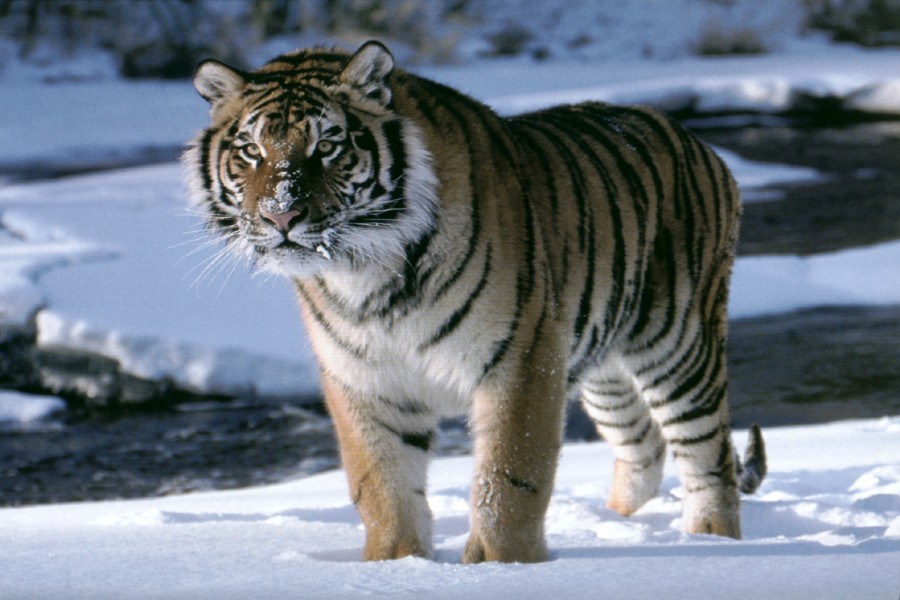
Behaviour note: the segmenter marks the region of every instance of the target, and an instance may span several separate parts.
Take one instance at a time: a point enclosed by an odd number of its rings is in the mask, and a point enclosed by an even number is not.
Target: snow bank
[[[749,202],[768,201],[780,199],[780,192],[767,189],[773,186],[785,184],[798,185],[806,185],[821,181],[827,176],[814,169],[805,167],[757,162],[746,159],[731,151],[717,147],[716,151],[728,165],[738,183],[741,194],[741,201],[745,203]]]
[[[556,63],[529,65],[527,69],[515,63],[497,63],[447,70],[431,69],[426,73],[487,101],[501,113],[510,114],[544,108],[556,104],[595,100],[624,104],[645,104],[669,111],[693,110],[702,113],[754,112],[777,113],[803,107],[811,99],[832,98],[847,109],[892,115],[900,112],[900,50],[867,51],[837,47],[817,54],[790,54],[754,57],[688,58],[676,62],[658,61],[615,61],[595,63]]]
[[[877,305],[900,304],[900,277],[897,272],[900,261],[900,240],[873,246],[805,257],[787,256],[757,256],[738,258],[733,272],[729,298],[729,317],[735,318],[790,311],[806,307],[826,305]]]
[[[30,395],[0,390],[0,432],[4,429],[26,427],[44,422],[55,414],[63,412],[67,404],[60,398],[49,396]]]
[[[767,430],[770,473],[757,495],[743,501],[743,541],[681,534],[678,483],[672,470],[667,471],[661,494],[628,520],[603,507],[613,469],[610,449],[602,443],[565,446],[546,525],[551,561],[536,565],[458,565],[467,533],[467,501],[472,458],[437,459],[431,467],[428,499],[435,516],[435,560],[409,559],[379,563],[358,563],[364,538],[341,472],[331,472],[293,482],[240,491],[205,493],[149,500],[73,504],[0,510],[0,532],[5,542],[0,561],[0,597],[83,598],[113,597],[146,598],[364,598],[383,595],[398,598],[532,598],[663,597],[673,600],[684,598],[806,598],[829,599],[894,597],[897,591],[896,568],[900,561],[900,418]],[[737,433],[737,443],[742,446],[746,433]]]
[[[180,148],[194,131],[205,125],[205,102],[197,96],[189,82],[90,82],[61,85],[46,85],[30,81],[18,82],[2,81],[3,92],[0,96],[0,111],[5,117],[0,126],[0,165],[13,166],[45,162],[61,165],[81,166],[86,162],[121,159],[148,148]]]
[[[155,380],[170,379],[187,388],[205,392],[256,394],[267,396],[311,396],[318,393],[317,372],[303,334],[289,285],[284,280],[252,278],[241,265],[217,259],[219,248],[208,244],[199,218],[187,213],[179,166],[165,165],[71,178],[37,184],[15,185],[0,189],[0,222],[7,226],[7,239],[0,239],[0,261],[5,267],[0,289],[21,315],[46,305],[37,318],[39,344],[74,347],[117,358],[128,373]]]

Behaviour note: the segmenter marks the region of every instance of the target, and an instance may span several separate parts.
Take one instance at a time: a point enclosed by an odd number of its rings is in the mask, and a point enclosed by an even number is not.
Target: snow
[[[211,274],[202,271],[214,258],[216,249],[204,245],[205,237],[199,219],[187,213],[179,165],[161,165],[31,184],[8,186],[0,191],[0,222],[7,231],[8,244],[0,246],[0,262],[12,285],[0,291],[17,298],[37,299],[49,306],[38,315],[39,342],[93,350],[120,359],[125,370],[139,376],[157,379],[168,377],[188,387],[204,391],[294,395],[307,395],[317,393],[316,374],[287,282],[277,279],[253,279],[234,263],[213,264]],[[25,283],[39,273],[38,290]],[[22,260],[33,246],[32,262]],[[232,268],[241,271],[230,278]],[[66,268],[50,269],[64,263]]]
[[[435,517],[435,552],[432,560],[413,558],[377,563],[359,563],[364,537],[341,472],[333,471],[305,479],[247,490],[203,493],[154,499],[0,509],[4,553],[0,557],[0,597],[83,598],[347,598],[600,598],[808,598],[827,599],[895,597],[900,545],[900,417],[767,430],[770,473],[757,495],[745,498],[742,505],[743,541],[680,533],[680,491],[674,472],[668,469],[660,494],[628,520],[603,507],[614,464],[609,448],[601,443],[566,445],[563,450],[554,493],[545,523],[551,561],[535,565],[459,565],[466,536],[471,457],[436,459],[431,465],[428,498]],[[737,445],[742,446],[747,432],[736,432]]]
[[[66,407],[66,403],[58,397],[36,395],[0,390],[0,430],[28,428],[45,424],[55,415],[64,411]]]
[[[635,60],[604,63],[566,63],[524,64],[514,61],[447,69],[422,69],[424,73],[487,101],[500,112],[508,114],[538,109],[561,103],[595,100],[626,104],[646,104],[673,111],[694,107],[698,112],[715,113],[742,111],[776,113],[790,109],[804,97],[843,99],[847,106],[858,110],[896,114],[900,109],[900,53],[896,50],[867,51],[837,47],[817,54],[780,54],[755,57],[685,58],[676,62]]]
[[[107,81],[49,85],[39,82],[25,81],[0,93],[0,112],[12,120],[0,125],[0,164],[13,166],[44,161],[76,165],[84,161],[129,156],[135,149],[180,147],[206,116],[199,99],[191,86],[183,82],[129,82]],[[29,132],[47,132],[53,135],[29,135]]]
[[[873,246],[805,257],[785,256],[758,256],[739,258],[734,268],[730,292],[729,316],[736,318],[783,312],[820,305],[877,305],[900,304],[900,278],[897,273],[900,262],[900,240]]]

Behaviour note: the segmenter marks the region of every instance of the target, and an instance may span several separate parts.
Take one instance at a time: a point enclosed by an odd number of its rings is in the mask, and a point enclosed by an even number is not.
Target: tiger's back
[[[447,195],[457,195],[466,209],[465,226],[448,227],[447,236],[464,234],[467,246],[459,262],[467,265],[480,245],[504,245],[508,265],[518,264],[519,305],[535,286],[547,285],[548,300],[558,320],[570,321],[570,380],[574,380],[591,358],[640,334],[654,318],[654,308],[668,300],[680,311],[689,306],[691,299],[678,297],[679,290],[693,297],[717,296],[716,309],[722,312],[737,233],[739,202],[735,184],[719,156],[679,125],[651,109],[590,103],[558,107],[505,119],[497,117],[484,106],[443,86],[417,78],[402,83],[406,98],[394,96],[400,112],[407,105],[434,138],[426,144],[435,156],[433,161],[444,191],[443,208],[448,209]],[[672,270],[687,278],[674,281],[667,275]],[[468,148],[464,159],[456,155],[458,147]],[[486,229],[492,230],[496,239],[489,239]]]
[[[673,323],[685,319],[693,301],[715,295],[715,286],[722,286],[723,297],[716,297],[715,306],[705,306],[704,318],[724,318],[724,296],[736,241],[739,206],[734,182],[721,160],[706,146],[674,122],[650,109],[590,104],[554,108],[513,118],[518,140],[527,150],[525,172],[530,188],[542,190],[543,225],[549,265],[556,304],[563,308],[572,333],[569,378],[577,381],[585,368],[610,351],[632,350],[642,345],[640,337],[647,329],[672,327],[659,321],[661,307],[666,305],[675,313]]]
[[[738,206],[734,182],[715,153],[673,122],[647,109],[582,103],[504,119],[457,91],[395,69],[388,50],[371,42],[354,54],[303,52],[276,59],[255,74],[244,74],[215,63],[199,70],[194,84],[213,105],[213,126],[199,138],[186,161],[201,173],[194,181],[195,197],[211,213],[210,222],[242,252],[294,281],[307,329],[320,363],[325,398],[334,419],[353,499],[367,528],[365,558],[382,558],[429,553],[431,524],[424,492],[427,454],[439,417],[456,412],[468,412],[475,442],[476,470],[472,488],[472,528],[464,560],[540,560],[546,557],[542,522],[552,487],[566,395],[578,396],[617,456],[609,507],[629,515],[657,492],[667,445],[672,448],[685,489],[685,530],[739,537],[737,486],[749,487],[736,473],[727,419],[724,349],[727,288],[736,235]]]

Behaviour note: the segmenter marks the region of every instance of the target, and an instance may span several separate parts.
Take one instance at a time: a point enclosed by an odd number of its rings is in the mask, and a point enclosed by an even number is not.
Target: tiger
[[[277,57],[251,73],[210,59],[198,65],[192,84],[209,105],[211,124],[189,143],[183,156],[192,203],[226,250],[255,269],[290,279],[317,363],[324,400],[334,426],[351,499],[365,528],[364,561],[432,556],[432,515],[426,498],[428,457],[441,419],[464,414],[471,437],[474,467],[469,500],[469,530],[461,561],[539,562],[549,559],[544,526],[562,442],[567,402],[579,400],[615,457],[607,508],[629,517],[659,492],[667,450],[671,450],[683,490],[683,531],[740,538],[739,492],[753,493],[766,473],[765,453],[760,429],[753,427],[743,463],[732,446],[726,395],[726,306],[740,211],[736,183],[716,153],[675,121],[649,108],[588,102],[506,117],[455,89],[400,69],[386,46],[373,39],[352,52],[325,48],[300,49]]]

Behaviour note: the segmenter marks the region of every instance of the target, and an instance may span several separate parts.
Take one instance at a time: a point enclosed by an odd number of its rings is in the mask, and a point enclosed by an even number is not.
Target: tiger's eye
[[[319,153],[323,154],[327,154],[331,152],[334,148],[334,143],[327,140],[320,140],[317,144],[316,148]]]
[[[239,151],[244,158],[252,162],[254,162],[260,159],[262,155],[262,151],[258,145],[253,143],[249,143],[240,147]]]

